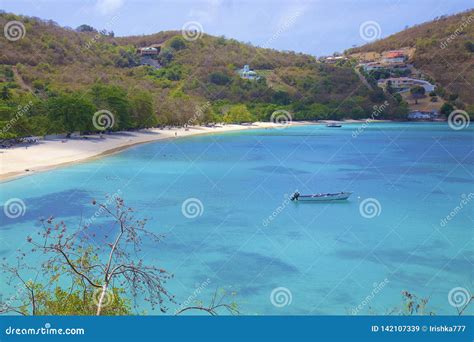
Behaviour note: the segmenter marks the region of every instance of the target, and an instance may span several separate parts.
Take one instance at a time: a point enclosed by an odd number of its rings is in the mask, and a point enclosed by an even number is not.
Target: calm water
[[[353,134],[361,125],[346,125],[342,128],[329,128],[322,126],[293,127],[282,130],[260,130],[196,137],[142,145],[103,159],[43,173],[1,184],[0,203],[12,198],[21,198],[27,206],[25,215],[15,219],[1,218],[0,254],[11,261],[15,260],[12,251],[25,243],[25,236],[38,228],[38,217],[53,215],[74,223],[93,214],[95,209],[90,204],[92,198],[101,199],[120,190],[127,204],[149,219],[148,229],[167,235],[158,246],[146,245],[146,259],[174,274],[176,278],[167,285],[178,301],[185,301],[198,286],[210,282],[197,298],[207,303],[216,288],[224,288],[237,294],[233,297],[244,314],[349,314],[359,305],[358,314],[385,313],[401,305],[401,291],[406,290],[430,299],[429,308],[439,314],[456,314],[456,309],[448,303],[448,291],[459,286],[473,291],[473,236],[474,198],[444,226],[439,222],[459,205],[463,195],[473,193],[474,137],[472,128],[453,132],[446,123],[434,124],[371,124],[354,139]],[[341,203],[292,203],[286,197],[297,189],[302,193],[345,191],[355,192],[348,202]],[[182,212],[182,203],[189,198],[196,198],[204,205],[200,217],[186,218]],[[273,306],[270,299],[272,290],[283,286],[292,303],[282,307]],[[374,218],[364,217],[359,210],[362,200],[376,199]],[[379,291],[374,295],[374,287],[377,283]]]

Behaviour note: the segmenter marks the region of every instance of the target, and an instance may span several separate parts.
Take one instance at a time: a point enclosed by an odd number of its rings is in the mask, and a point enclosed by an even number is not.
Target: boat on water
[[[325,126],[327,127],[342,127],[342,125],[337,123],[330,123]]]
[[[351,196],[352,192],[346,192],[328,193],[314,194],[306,195],[302,195],[298,192],[296,192],[289,198],[293,201],[327,201],[346,200]]]

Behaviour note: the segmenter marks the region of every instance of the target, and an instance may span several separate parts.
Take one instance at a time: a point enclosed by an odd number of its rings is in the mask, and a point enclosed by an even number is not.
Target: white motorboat
[[[343,200],[347,200],[353,192],[346,192],[328,193],[314,194],[306,195],[302,195],[298,192],[296,192],[289,198],[293,201],[328,201]]]

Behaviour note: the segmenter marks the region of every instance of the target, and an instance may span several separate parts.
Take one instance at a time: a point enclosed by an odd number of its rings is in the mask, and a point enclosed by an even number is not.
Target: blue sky
[[[181,29],[185,23],[192,21],[199,22],[204,32],[215,35],[222,35],[258,45],[283,50],[289,50],[308,53],[319,56],[341,51],[354,45],[361,45],[365,42],[359,31],[362,24],[366,22],[376,22],[379,37],[384,37],[410,26],[427,21],[441,15],[456,13],[474,7],[473,0],[325,0],[275,0],[202,0],[198,1],[180,0],[61,0],[0,0],[0,8],[6,11],[53,20],[64,26],[75,27],[85,23],[100,29],[112,30],[119,36],[148,34],[164,30]]]

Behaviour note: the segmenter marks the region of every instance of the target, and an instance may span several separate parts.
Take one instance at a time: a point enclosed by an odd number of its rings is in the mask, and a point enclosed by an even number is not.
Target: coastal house
[[[159,49],[149,46],[148,47],[144,47],[140,48],[137,49],[137,54],[139,54],[141,56],[155,56],[159,54]]]
[[[404,63],[396,62],[385,63],[381,62],[370,62],[368,63],[362,63],[360,64],[366,72],[381,70],[405,70],[409,67]]]
[[[409,91],[411,87],[418,86],[422,86],[425,90],[426,93],[428,93],[435,90],[436,86],[424,80],[405,77],[400,77],[398,78],[392,78],[382,79],[378,81],[378,86],[384,89],[386,89],[388,82],[390,82],[393,89],[399,92]]]
[[[244,67],[242,69],[238,70],[238,73],[242,79],[252,80],[256,80],[260,79],[260,76],[254,71],[250,69],[249,65],[244,65]]]
[[[386,67],[384,65],[378,62],[370,62],[368,63],[362,63],[361,65],[363,69],[367,72],[373,71],[380,70],[384,69]]]
[[[141,47],[137,49],[137,54],[139,55],[140,59],[140,65],[146,65],[151,66],[156,68],[160,68],[161,66],[157,58],[161,50],[162,44],[154,44],[145,47]]]
[[[347,60],[347,57],[343,56],[330,56],[328,57],[324,57],[322,60],[322,62],[329,64],[334,64],[340,61],[344,61]]]
[[[410,120],[427,120],[436,119],[438,116],[438,112],[434,111],[423,111],[417,110],[419,111],[413,111],[409,113],[407,118]]]
[[[387,68],[395,70],[404,70],[409,69],[408,65],[405,63],[394,62],[392,63],[384,64],[386,67]]]
[[[407,59],[408,57],[404,51],[400,50],[392,50],[384,53],[381,62],[384,63],[390,64],[391,63],[404,63]]]
[[[382,58],[382,62],[385,63],[389,64],[396,63],[402,63],[406,60],[404,58],[400,57],[396,57],[392,58]]]

